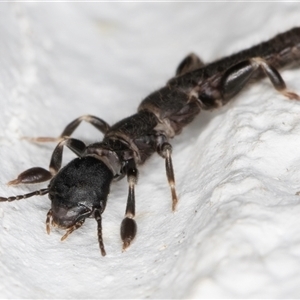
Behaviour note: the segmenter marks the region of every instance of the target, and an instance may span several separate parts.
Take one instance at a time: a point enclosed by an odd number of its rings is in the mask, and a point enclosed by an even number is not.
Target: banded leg
[[[137,182],[138,175],[138,171],[136,168],[135,163],[133,159],[129,160],[125,170],[129,186],[127,202],[125,214],[125,218],[123,220],[121,224],[121,230],[120,234],[123,242],[123,250],[129,247],[132,241],[135,237],[137,232],[137,226],[134,220],[135,214],[135,191],[134,189]]]
[[[158,151],[157,149],[158,154],[162,156],[165,160],[166,173],[169,185],[171,190],[172,200],[172,210],[175,211],[178,202],[178,198],[176,193],[175,184],[175,179],[172,161],[171,155],[172,153],[172,145],[167,142],[165,137],[163,137],[158,145]]]
[[[63,146],[66,146],[74,152],[77,156],[82,156],[86,148],[85,144],[81,141],[76,139],[70,138],[63,138],[59,143],[54,150],[51,158],[49,167],[49,171],[41,167],[37,167],[31,168],[23,172],[15,179],[7,183],[9,185],[28,184],[44,182],[50,180],[54,176],[55,176],[61,167],[62,161],[63,150]]]
[[[67,137],[71,136],[76,129],[81,123],[83,121],[84,121],[92,125],[97,129],[104,134],[107,132],[110,127],[105,121],[100,118],[97,117],[92,115],[83,115],[69,123],[63,131],[59,137],[42,137],[32,138],[28,137],[24,138],[26,139],[33,142],[59,142],[63,137]]]
[[[300,100],[300,96],[293,92],[287,90],[286,85],[278,70],[269,64],[261,58],[257,57],[242,61],[235,65],[229,68],[225,73],[221,81],[221,88],[224,101],[228,99],[228,100],[237,94],[249,81],[258,69],[262,69],[266,76],[269,78],[275,89],[290,99]]]
[[[202,67],[205,65],[197,55],[193,53],[190,54],[184,58],[178,66],[176,70],[176,76],[180,76],[186,73],[193,71]]]

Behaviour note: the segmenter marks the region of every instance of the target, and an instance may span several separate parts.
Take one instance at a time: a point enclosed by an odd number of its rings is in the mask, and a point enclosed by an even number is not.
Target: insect
[[[165,86],[146,97],[139,106],[137,113],[110,126],[103,120],[93,115],[85,115],[76,119],[66,126],[64,130],[58,138],[47,137],[33,138],[34,142],[58,142],[50,160],[49,170],[39,167],[29,168],[7,184],[12,185],[38,183],[51,180],[47,187],[27,194],[8,197],[0,197],[0,201],[11,201],[24,199],[34,196],[47,194],[51,202],[51,209],[47,212],[46,225],[46,232],[50,233],[51,226],[57,226],[66,230],[62,240],[82,226],[86,218],[93,218],[97,221],[99,247],[102,255],[106,255],[102,234],[102,215],[105,209],[111,183],[126,176],[128,183],[128,193],[126,209],[120,232],[124,250],[130,245],[137,233],[137,226],[135,220],[135,187],[138,176],[138,166],[143,164],[153,153],[157,152],[165,161],[166,173],[172,196],[172,210],[175,211],[178,200],[175,188],[175,182],[171,156],[172,150],[170,139],[179,134],[186,125],[190,123],[201,110],[210,110],[224,105],[244,88],[250,81],[268,77],[275,89],[288,98],[300,100],[297,94],[288,90],[277,69],[284,67],[294,67],[300,60],[300,26],[278,35],[268,41],[233,55],[205,65],[195,54],[188,55],[179,65],[173,78],[169,80]],[[70,137],[82,121],[88,122],[105,135],[102,141],[88,145],[77,139]],[[72,150],[78,156],[62,168],[62,154],[65,146]]]

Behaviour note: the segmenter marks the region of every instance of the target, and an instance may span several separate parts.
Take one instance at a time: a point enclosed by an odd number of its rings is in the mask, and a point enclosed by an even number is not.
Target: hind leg
[[[290,99],[300,100],[300,96],[293,92],[288,90],[285,83],[278,70],[271,65],[266,61],[259,57],[255,57],[240,62],[232,66],[226,71],[221,80],[221,92],[224,100],[228,100],[234,96],[241,91],[250,80],[257,71],[262,70],[264,73],[270,80],[272,84],[275,89],[286,97]]]

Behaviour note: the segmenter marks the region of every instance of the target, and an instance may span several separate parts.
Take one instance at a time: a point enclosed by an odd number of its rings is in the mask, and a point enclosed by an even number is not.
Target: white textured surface
[[[177,212],[172,215],[170,197],[162,159],[155,155],[140,171],[140,180],[136,190],[138,237],[127,252],[122,253],[119,235],[119,226],[124,214],[127,188],[125,179],[113,185],[103,220],[105,245],[108,255],[104,258],[100,256],[96,236],[96,223],[91,219],[64,242],[60,242],[61,232],[54,230],[50,236],[46,236],[44,222],[50,203],[45,196],[12,203],[0,203],[0,298],[226,298],[266,297],[296,298],[300,296],[300,198],[294,195],[300,188],[300,103],[285,99],[273,89],[268,81],[264,80],[248,89],[219,111],[202,113],[197,120],[173,141],[177,189],[180,199]],[[47,166],[54,145],[33,145],[19,138],[23,136],[57,136],[68,122],[83,114],[92,113],[112,123],[135,112],[139,103],[147,94],[160,87],[171,77],[179,61],[189,52],[195,51],[207,62],[258,43],[299,24],[300,6],[296,3],[92,3],[0,3],[0,90],[1,112],[0,155],[1,161],[0,194],[5,196],[27,192],[44,186],[9,188],[4,184],[26,168],[34,166]],[[282,73],[290,89],[300,92],[300,70],[289,70]],[[76,137],[90,142],[101,139],[101,135],[85,123],[76,133]],[[66,150],[65,162],[74,156]]]

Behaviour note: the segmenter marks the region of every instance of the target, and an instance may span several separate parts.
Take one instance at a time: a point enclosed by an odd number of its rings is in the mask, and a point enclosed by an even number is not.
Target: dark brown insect
[[[167,82],[166,86],[154,92],[145,98],[140,105],[136,114],[122,120],[110,127],[105,121],[95,116],[87,115],[81,116],[70,123],[58,138],[36,138],[31,140],[38,142],[59,141],[50,160],[49,171],[39,167],[29,169],[20,174],[17,179],[10,181],[9,185],[36,183],[50,180],[49,187],[23,195],[8,197],[0,197],[0,201],[11,201],[23,199],[38,195],[48,194],[51,201],[51,208],[47,214],[46,225],[47,232],[50,233],[50,226],[55,225],[66,230],[63,240],[71,233],[82,226],[86,218],[93,217],[97,221],[99,245],[102,255],[106,255],[102,238],[101,216],[105,209],[111,182],[127,176],[129,188],[125,216],[121,225],[121,238],[123,242],[123,249],[127,248],[136,236],[137,226],[134,220],[135,212],[135,186],[137,182],[138,172],[137,166],[143,164],[155,151],[164,158],[166,166],[166,172],[172,195],[172,209],[175,210],[178,200],[175,189],[175,183],[171,157],[172,149],[169,140],[176,135],[200,113],[201,109],[208,110],[224,105],[238,93],[250,80],[268,77],[276,90],[288,98],[300,100],[298,95],[286,89],[286,85],[278,71],[279,68],[299,66],[300,58],[300,28],[294,28],[265,42],[236,54],[206,65],[194,54],[187,56],[180,64],[176,72],[176,76]],[[103,141],[88,145],[79,140],[70,137],[74,131],[83,120],[91,124],[104,134]],[[78,157],[73,160],[61,169],[63,146],[70,148]]]

